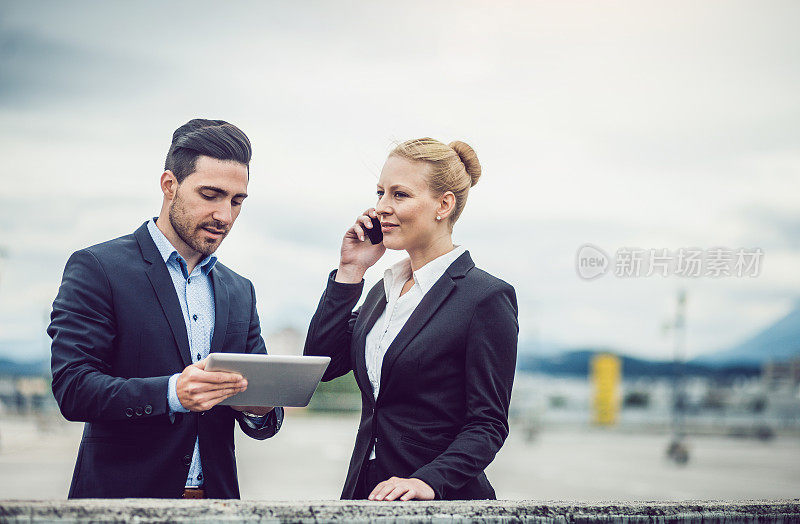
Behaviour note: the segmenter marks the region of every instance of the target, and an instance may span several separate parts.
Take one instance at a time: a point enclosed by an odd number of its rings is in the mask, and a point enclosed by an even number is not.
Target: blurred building
[[[797,388],[800,383],[800,356],[797,356],[787,361],[767,361],[762,367],[762,371],[761,376],[763,384],[770,389]]]
[[[694,434],[714,434],[738,437],[769,438],[779,431],[797,434],[800,429],[800,357],[789,361],[765,365],[761,376],[720,377],[690,376],[684,378],[684,413],[688,432]],[[589,377],[555,375],[540,373],[518,372],[512,394],[511,415],[534,435],[538,430],[564,426],[589,428],[592,418],[592,389]],[[670,427],[672,410],[671,378],[665,377],[624,377],[624,369],[620,389],[620,413],[615,425],[621,429],[652,431],[666,431]]]
[[[47,378],[42,376],[0,376],[0,412],[4,413],[23,414],[38,413],[46,410],[51,411],[55,404],[52,396]]]

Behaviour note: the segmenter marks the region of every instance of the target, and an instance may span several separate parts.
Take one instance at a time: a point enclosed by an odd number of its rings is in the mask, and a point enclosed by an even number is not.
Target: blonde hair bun
[[[481,175],[481,166],[474,150],[467,143],[456,141],[446,144],[429,137],[404,141],[397,145],[389,155],[427,164],[430,168],[426,174],[429,189],[437,196],[449,191],[453,193],[456,199],[455,208],[448,218],[451,229],[463,210],[467,199],[470,188],[476,184]]]
[[[460,141],[452,141],[449,145],[458,155],[465,167],[467,173],[471,179],[471,187],[476,185],[481,175],[481,165],[473,148],[464,142]]]

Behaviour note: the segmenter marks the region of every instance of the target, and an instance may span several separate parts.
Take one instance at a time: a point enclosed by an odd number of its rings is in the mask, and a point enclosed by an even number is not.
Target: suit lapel
[[[456,287],[456,281],[464,277],[468,271],[475,266],[467,250],[448,267],[442,276],[424,296],[407,321],[388,348],[384,357],[381,370],[379,400],[386,390],[387,380],[390,375],[392,367],[400,354],[406,349],[409,344],[446,300]]]
[[[211,352],[221,352],[226,350],[222,346],[226,334],[229,310],[229,298],[227,286],[224,281],[218,270],[212,268],[211,275],[214,292],[215,310],[215,319],[214,334],[212,338],[211,347]]]
[[[385,389],[385,385],[393,365],[398,357],[434,314],[454,289],[455,285],[451,277],[445,273],[421,300],[395,338],[387,350],[382,363],[379,398]]]
[[[145,271],[152,285],[161,307],[167,319],[184,365],[188,367],[192,362],[189,347],[188,336],[184,319],[174,285],[167,269],[152,239],[145,223],[134,234],[140,246],[143,257],[150,265]]]
[[[356,380],[365,388],[369,388],[373,393],[370,397],[374,399],[374,392],[367,373],[365,357],[366,341],[366,336],[372,328],[385,309],[387,302],[385,293],[380,293],[378,299],[372,304],[365,303],[362,307],[366,316],[366,320],[360,329],[362,331],[358,335],[354,334],[357,343],[355,349],[355,359],[356,363],[355,370]]]

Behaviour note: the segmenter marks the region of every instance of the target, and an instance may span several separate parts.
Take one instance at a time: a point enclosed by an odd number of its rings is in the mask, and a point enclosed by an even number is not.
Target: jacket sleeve
[[[242,431],[252,438],[259,440],[263,440],[273,436],[278,432],[283,422],[284,414],[283,407],[277,406],[267,415],[263,423],[260,427],[256,427],[247,421],[247,417],[240,411],[234,410],[236,420],[237,420]],[[265,343],[261,334],[260,323],[256,306],[256,297],[253,285],[250,282],[251,304],[252,304],[247,343],[247,352],[254,354],[267,354]]]
[[[304,355],[325,356],[331,357],[331,361],[322,379],[328,381],[344,375],[353,369],[350,355],[351,339],[358,312],[353,310],[363,291],[364,280],[357,284],[351,284],[335,282],[335,269],[329,276],[326,288],[310,324],[304,348]]]
[[[517,303],[514,288],[504,282],[492,289],[476,307],[468,329],[465,356],[466,403],[465,422],[461,430],[448,448],[434,460],[419,469],[411,476],[422,480],[432,487],[439,499],[448,497],[448,493],[461,487],[471,479],[479,475],[492,461],[509,434],[508,412],[516,362],[518,332]]]
[[[97,258],[87,249],[72,254],[66,265],[61,285],[53,305],[50,324],[47,331],[52,340],[51,349],[52,387],[53,393],[63,415],[67,420],[84,422],[143,419],[167,414],[167,390],[169,377],[127,378],[111,376],[115,336],[115,324],[111,286],[105,272]]]

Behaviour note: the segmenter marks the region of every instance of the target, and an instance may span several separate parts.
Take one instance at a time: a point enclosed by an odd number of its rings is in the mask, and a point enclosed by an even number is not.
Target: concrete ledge
[[[653,502],[615,502],[589,503],[526,501],[449,501],[397,503],[358,501],[260,501],[129,499],[87,499],[67,501],[48,501],[0,500],[0,523],[19,523],[65,522],[72,523],[107,522],[185,522],[200,523],[223,522],[272,523],[405,523],[434,524],[456,522],[485,523],[571,523],[594,522],[654,523],[692,522],[717,523],[773,522],[787,523],[800,521],[800,499],[785,500],[725,502],[713,501]]]

